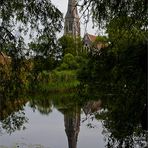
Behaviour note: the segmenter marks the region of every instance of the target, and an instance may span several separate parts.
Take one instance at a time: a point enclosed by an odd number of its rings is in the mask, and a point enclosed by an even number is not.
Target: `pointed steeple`
[[[80,18],[79,18],[76,4],[76,0],[69,0],[68,3],[68,8],[65,18],[64,33],[65,35],[69,34],[67,35],[71,35],[75,37],[76,36],[80,36],[80,21],[79,23]]]
[[[77,148],[77,142],[78,136],[80,129],[80,108],[76,107],[73,109],[74,110],[67,112],[69,113],[64,114],[64,115],[65,131],[67,136],[69,148]]]

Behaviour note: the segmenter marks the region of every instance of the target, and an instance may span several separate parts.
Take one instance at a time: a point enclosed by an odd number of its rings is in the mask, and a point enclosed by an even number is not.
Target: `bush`
[[[76,58],[70,53],[69,53],[64,56],[62,64],[61,63],[60,67],[57,68],[57,70],[73,70],[78,68],[78,63],[76,62]]]

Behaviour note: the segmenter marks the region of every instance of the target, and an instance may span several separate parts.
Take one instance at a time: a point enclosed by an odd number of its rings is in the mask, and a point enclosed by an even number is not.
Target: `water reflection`
[[[89,101],[84,104],[83,108],[84,114],[85,112],[86,119],[84,120],[87,120],[88,116],[90,119],[90,116],[95,114],[98,110],[101,110],[101,105],[102,101],[100,100],[96,101]]]
[[[76,106],[76,107],[71,110],[62,113],[64,113],[64,121],[66,136],[67,134],[69,148],[77,148],[77,142],[78,136],[80,129],[80,108]]]
[[[26,101],[25,99],[19,99],[5,98],[1,96],[0,99],[0,123],[1,121],[0,128],[0,134],[2,134],[6,132],[6,133],[10,134],[16,131],[17,130],[25,129],[24,122],[25,124],[28,120],[25,115],[24,111],[23,110],[23,106],[25,105]]]
[[[44,96],[41,100],[41,98],[37,99],[31,99],[30,102],[30,106],[33,110],[34,111],[37,109],[41,114],[46,115],[50,114],[52,111],[52,104],[51,100],[45,97],[44,99]]]
[[[63,97],[65,98],[61,98],[60,103],[59,101],[56,105],[56,101],[54,101],[55,105],[58,109],[64,116],[64,123],[66,135],[67,135],[68,143],[69,148],[77,148],[77,142],[78,136],[80,129],[81,113],[81,107],[79,106],[77,101],[72,101],[73,97],[68,96],[68,99],[67,96]]]
[[[63,122],[59,124],[64,124],[65,130],[65,135],[67,136],[68,146],[70,148],[78,148],[76,147],[84,148],[78,145],[79,136],[81,132],[81,128],[84,124],[83,123],[87,122],[87,127],[91,129],[92,128],[96,128],[95,123],[102,121],[102,133],[106,141],[104,141],[104,145],[101,145],[102,148],[106,146],[107,148],[116,147],[132,147],[136,147],[141,148],[146,147],[147,143],[146,139],[147,133],[142,129],[142,125],[140,119],[142,117],[138,110],[140,110],[141,105],[139,104],[132,107],[132,105],[127,107],[126,101],[122,105],[120,101],[123,99],[112,101],[112,98],[108,99],[98,99],[98,96],[94,95],[94,99],[92,94],[89,98],[89,94],[82,94],[79,92],[76,93],[56,94],[50,94],[46,95],[40,94],[28,96],[27,99],[1,99],[0,108],[0,123],[1,137],[7,133],[15,135],[16,131],[20,130],[20,134],[24,129],[25,131],[25,126],[27,121],[29,122],[26,116],[28,111],[23,109],[25,105],[29,100],[29,106],[34,113],[38,111],[40,115],[50,117],[55,107],[60,113],[62,113],[64,117]],[[99,146],[99,142],[97,146],[96,144],[93,148],[97,148]],[[47,123],[47,127],[52,126]],[[91,137],[90,141],[96,137]],[[54,118],[58,118],[56,115]],[[135,108],[135,106],[138,107],[140,108]],[[83,113],[83,118],[81,117]],[[42,121],[38,121],[42,123],[43,125]],[[131,104],[133,103],[131,100]]]

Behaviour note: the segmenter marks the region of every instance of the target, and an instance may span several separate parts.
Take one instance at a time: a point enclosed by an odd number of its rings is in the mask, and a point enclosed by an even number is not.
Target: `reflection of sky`
[[[79,132],[78,144],[78,148],[104,148],[105,146],[103,138],[104,138],[102,134],[101,134],[103,129],[102,128],[102,123],[97,121],[97,120],[94,119],[93,121],[91,120],[86,120],[85,122],[81,122],[80,133]],[[96,128],[91,128],[86,125],[88,124],[90,123]],[[84,115],[85,114],[81,115],[81,120],[84,116],[85,119]]]
[[[36,145],[38,144],[43,145],[47,148],[47,147],[52,148],[68,148],[68,143],[65,131],[64,122],[64,116],[60,112],[55,109],[48,115],[42,115],[37,111],[33,112],[33,110],[28,106],[25,107],[25,112],[26,116],[29,120],[26,126],[27,129],[23,131],[17,131],[11,135],[7,135],[0,136],[0,145],[4,145],[8,147],[11,147],[17,143],[19,143],[20,147],[20,148],[28,148],[28,144],[29,145]],[[81,123],[80,131],[78,137],[78,147],[76,148],[90,148],[90,147],[94,148],[98,148],[98,147],[102,148],[104,147],[103,136],[101,135],[102,129],[100,122],[96,122],[94,119],[93,124],[97,124],[101,127],[98,128],[90,129],[86,126],[87,120],[83,123]]]

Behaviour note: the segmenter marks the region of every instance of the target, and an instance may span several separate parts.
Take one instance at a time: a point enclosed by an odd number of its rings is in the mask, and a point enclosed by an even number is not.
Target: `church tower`
[[[68,3],[68,8],[65,18],[64,33],[64,35],[72,35],[73,37],[80,36],[80,21],[79,23],[80,18],[79,18],[76,4],[76,0],[69,0]]]

